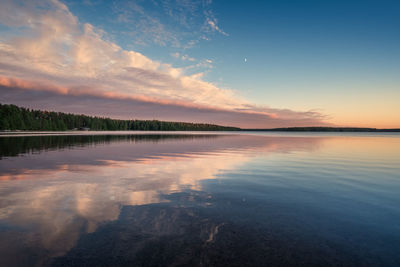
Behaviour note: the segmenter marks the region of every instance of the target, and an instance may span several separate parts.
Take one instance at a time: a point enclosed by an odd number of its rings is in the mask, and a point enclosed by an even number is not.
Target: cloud
[[[223,35],[228,36],[228,34],[218,27],[217,23],[215,19],[213,20],[209,18],[207,18],[206,22],[210,27],[213,31],[216,31],[222,34]]]
[[[183,61],[188,61],[192,62],[196,61],[196,59],[187,55],[188,54],[182,55],[178,52],[175,53],[172,53],[171,56],[177,59],[179,59]]]
[[[178,121],[210,123],[216,124],[249,128],[258,128],[281,127],[293,125],[300,126],[317,125],[325,125],[321,120],[325,118],[317,112],[307,112],[301,113],[288,110],[270,109],[257,110],[252,108],[232,110],[201,105],[197,105],[189,102],[184,102],[159,100],[143,97],[131,97],[110,93],[95,93],[92,91],[86,91],[79,88],[72,88],[67,90],[57,87],[51,90],[51,86],[47,85],[16,81],[8,81],[4,78],[0,80],[1,103],[11,103],[30,108],[43,109],[70,113],[85,114],[96,116],[104,116],[122,119],[154,119],[170,121]],[[15,85],[21,87],[11,87]]]
[[[143,2],[121,1],[117,1],[113,6],[113,12],[116,16],[117,20],[124,29],[124,33],[131,37],[136,45],[149,45],[153,44],[185,49],[191,48],[201,41],[210,40],[213,34],[217,33],[228,36],[217,24],[217,20],[212,11],[212,1],[184,0],[163,0],[161,1],[147,1]]]
[[[120,2],[116,2],[113,7],[113,11],[117,17],[117,21],[122,25],[129,25],[125,27],[124,33],[130,37],[134,44],[139,45],[143,45],[154,44],[164,46],[181,47],[181,41],[178,34],[178,31],[166,26],[166,24],[162,22],[157,18],[161,15],[150,13],[137,3],[131,1],[127,2],[123,1]],[[129,26],[134,24],[134,27]]]
[[[77,112],[97,115],[94,111],[105,116],[129,118],[153,118],[171,120],[197,121],[256,127],[257,123],[262,127],[272,127],[272,125],[302,125],[306,122],[312,124],[321,124],[323,118],[318,112],[298,112],[258,107],[238,96],[234,91],[218,87],[212,83],[202,80],[203,73],[185,74],[188,68],[176,68],[168,64],[153,60],[136,51],[126,50],[110,40],[106,32],[88,23],[82,23],[69,11],[68,7],[56,0],[47,1],[29,1],[25,2],[3,1],[0,5],[0,23],[8,28],[7,34],[0,37],[0,82],[2,92],[0,102],[9,102],[37,108],[53,108],[60,111]],[[211,68],[212,60],[203,60],[200,67]],[[178,54],[181,59],[190,61],[190,56]]]

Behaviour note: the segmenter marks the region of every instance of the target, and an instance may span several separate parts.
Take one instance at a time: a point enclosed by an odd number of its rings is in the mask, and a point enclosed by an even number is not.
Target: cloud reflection
[[[221,173],[239,168],[255,156],[315,149],[323,139],[317,138],[285,137],[287,138],[241,135],[220,135],[207,137],[201,136],[162,139],[130,138],[110,140],[105,137],[103,141],[88,139],[85,146],[78,142],[78,146],[71,146],[56,150],[48,149],[13,157],[3,158],[0,162],[1,195],[0,200],[0,220],[3,224],[12,226],[13,235],[28,241],[22,245],[16,241],[3,250],[21,251],[21,249],[41,250],[45,251],[40,258],[44,262],[53,257],[61,255],[72,248],[82,233],[92,233],[102,223],[118,219],[122,206],[134,206],[169,201],[162,196],[185,190],[202,191],[202,181],[210,179],[219,179]],[[5,238],[9,231],[2,231],[0,234]],[[45,136],[40,138],[54,139],[58,137]],[[38,137],[23,137],[30,140]]]

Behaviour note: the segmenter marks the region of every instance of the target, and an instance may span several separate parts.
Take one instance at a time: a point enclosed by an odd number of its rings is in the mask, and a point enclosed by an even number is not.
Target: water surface
[[[217,266],[400,266],[400,135],[368,133],[323,134],[245,133],[138,133],[124,134],[120,133],[91,135],[90,132],[82,135],[55,135],[1,136],[0,142],[0,266]]]

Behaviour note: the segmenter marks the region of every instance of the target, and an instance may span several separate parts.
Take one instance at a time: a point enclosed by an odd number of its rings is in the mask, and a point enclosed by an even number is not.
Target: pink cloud
[[[319,113],[311,113],[304,116],[298,115],[293,119],[289,118],[280,118],[274,114],[270,115],[263,112],[234,110],[217,108],[203,105],[198,105],[184,102],[170,101],[151,99],[139,96],[137,97],[118,95],[111,93],[94,93],[90,90],[80,90],[70,89],[60,90],[56,86],[53,91],[49,85],[42,86],[38,84],[9,79],[0,78],[0,89],[1,95],[0,102],[5,103],[11,103],[34,109],[41,109],[98,116],[104,116],[122,119],[155,119],[171,121],[180,121],[210,123],[248,128],[266,128],[291,126],[326,125],[322,122]],[[27,85],[38,86],[31,88]],[[274,111],[279,114],[279,109]],[[22,84],[22,88],[17,86]]]
[[[51,108],[51,104],[43,105],[42,99],[36,99],[35,94],[56,102],[54,107],[63,111],[76,112],[115,117],[128,118],[128,114],[135,114],[137,118],[195,121],[234,125],[246,127],[265,127],[309,125],[323,125],[324,116],[317,112],[300,112],[256,106],[238,95],[232,90],[218,87],[212,83],[204,81],[201,73],[186,75],[184,70],[161,62],[155,61],[135,51],[127,50],[108,40],[106,32],[92,25],[80,23],[78,18],[71,13],[67,6],[56,0],[51,1],[33,1],[17,3],[13,1],[3,1],[0,5],[0,23],[12,28],[23,27],[23,34],[8,35],[0,39],[0,84],[8,97],[2,94],[0,101],[17,103],[45,109]],[[100,110],[94,106],[100,102],[114,107]],[[28,101],[20,101],[16,95],[23,99],[32,98]],[[120,103],[132,103],[124,106]]]

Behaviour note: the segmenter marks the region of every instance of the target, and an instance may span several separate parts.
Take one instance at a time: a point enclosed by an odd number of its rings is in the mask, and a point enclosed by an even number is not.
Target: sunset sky
[[[390,128],[400,128],[400,1],[288,1],[284,0],[268,1],[165,0],[109,1],[92,0],[80,1],[60,1],[56,0],[30,1],[0,0],[0,103],[10,103],[31,108],[128,119],[153,119],[175,121],[202,122],[251,128],[265,128],[299,126],[344,126]]]

